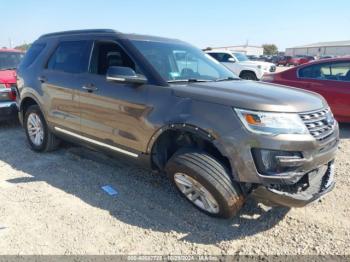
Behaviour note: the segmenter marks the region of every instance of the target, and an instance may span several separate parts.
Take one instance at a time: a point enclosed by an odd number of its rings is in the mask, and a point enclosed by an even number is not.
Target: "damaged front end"
[[[321,197],[329,192],[333,189],[335,184],[334,179],[334,161],[332,161],[327,164],[319,167],[307,173],[298,180],[295,184],[289,185],[276,184],[264,185],[260,185],[253,189],[252,194],[258,201],[268,205],[280,205],[290,207],[302,207],[321,198]]]

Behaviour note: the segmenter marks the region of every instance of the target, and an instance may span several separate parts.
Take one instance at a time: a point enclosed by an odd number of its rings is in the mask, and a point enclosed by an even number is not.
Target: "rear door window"
[[[232,56],[226,53],[208,53],[218,61],[221,62],[228,62],[228,59],[231,58],[232,58]]]
[[[56,49],[49,60],[47,65],[47,69],[57,71],[62,71],[62,72],[78,74],[87,72],[88,70],[89,61],[91,49],[91,41],[68,41],[66,42],[61,42]]]
[[[324,80],[343,81],[350,82],[350,62],[336,62],[334,63],[330,63],[318,64],[305,67],[300,69],[298,74],[300,78],[307,78],[320,80]]]
[[[333,63],[330,65],[331,75],[335,80],[342,81],[350,82],[350,62],[344,62],[340,63]]]

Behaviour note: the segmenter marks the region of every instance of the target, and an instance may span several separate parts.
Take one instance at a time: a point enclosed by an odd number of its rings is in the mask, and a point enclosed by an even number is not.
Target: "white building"
[[[235,46],[217,47],[212,47],[209,49],[214,50],[226,50],[234,52],[239,52],[243,53],[247,55],[253,55],[258,56],[263,55],[263,47],[259,46],[243,45],[239,45]]]
[[[321,56],[327,55],[336,56],[343,56],[350,55],[350,40],[348,41],[343,41],[325,42],[321,42],[307,45],[294,47],[290,48],[286,48],[286,50],[285,54],[289,56],[300,55]]]

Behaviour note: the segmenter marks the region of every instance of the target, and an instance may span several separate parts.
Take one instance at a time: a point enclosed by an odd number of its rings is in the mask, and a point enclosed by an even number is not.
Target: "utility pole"
[[[9,40],[9,48],[12,48],[12,41],[10,37]]]

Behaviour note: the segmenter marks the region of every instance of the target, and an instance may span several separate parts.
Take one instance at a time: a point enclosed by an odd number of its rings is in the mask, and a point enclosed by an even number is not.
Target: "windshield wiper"
[[[194,82],[211,82],[214,80],[199,79],[189,78],[191,79],[187,79],[173,80],[166,81],[169,83],[186,82],[191,82],[189,83]]]
[[[215,80],[215,82],[225,81],[229,81],[242,80],[240,78],[230,77],[226,77],[228,78],[220,78]]]

